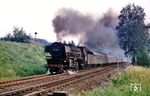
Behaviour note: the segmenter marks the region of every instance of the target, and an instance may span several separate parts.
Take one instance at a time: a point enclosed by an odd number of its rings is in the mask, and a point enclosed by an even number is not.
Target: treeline
[[[38,38],[34,38],[30,35],[32,34],[27,34],[23,28],[24,27],[14,27],[13,31],[11,32],[13,33],[9,33],[5,36],[1,38],[0,39],[0,40],[9,41],[16,42],[27,43],[31,43],[36,42],[44,46],[45,45],[49,44],[49,42],[47,40]]]

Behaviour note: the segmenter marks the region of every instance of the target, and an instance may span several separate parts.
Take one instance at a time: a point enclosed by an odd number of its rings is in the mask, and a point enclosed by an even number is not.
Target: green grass
[[[129,67],[118,76],[113,79],[111,85],[103,89],[102,88],[98,88],[88,92],[86,92],[82,95],[85,96],[150,96],[150,68],[146,68],[135,66],[131,66]],[[130,84],[132,83],[136,83],[141,84],[141,91],[130,91]]]
[[[44,63],[45,65],[46,63],[44,55],[43,48],[43,47],[37,44],[32,44],[18,43],[7,41],[0,41],[0,79],[6,79],[19,77],[32,75],[45,73]]]

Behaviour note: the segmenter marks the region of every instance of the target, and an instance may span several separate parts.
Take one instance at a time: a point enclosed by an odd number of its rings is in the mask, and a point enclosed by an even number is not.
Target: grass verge
[[[45,71],[44,64],[46,63],[44,55],[43,47],[37,44],[30,44],[22,43],[18,43],[7,41],[0,41],[0,79],[4,79],[20,77],[32,75],[45,73],[46,69]]]
[[[145,68],[137,66],[129,66],[129,67],[125,69],[122,73],[117,76],[118,77],[113,78],[111,85],[103,89],[102,88],[98,88],[88,92],[86,92],[82,95],[85,96],[150,96],[150,68]],[[131,92],[130,88],[132,88],[135,86],[130,87],[130,84],[136,84],[134,83],[141,84],[141,91],[134,91],[132,90]]]

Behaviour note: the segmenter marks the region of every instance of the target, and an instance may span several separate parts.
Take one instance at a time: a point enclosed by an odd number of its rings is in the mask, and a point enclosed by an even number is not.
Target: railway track
[[[32,76],[24,77],[12,80],[6,80],[0,81],[0,93],[2,88],[3,90],[4,88],[13,86],[26,83],[34,81],[34,82],[38,80],[41,80],[49,78],[53,79],[60,76],[66,75],[68,73],[61,73],[63,74],[51,75],[45,74]],[[87,69],[83,70],[78,71],[80,72],[84,71]]]
[[[5,92],[12,90],[15,90],[23,87],[27,87],[31,85],[35,85],[40,83],[50,81],[48,80],[52,81],[56,79],[58,79],[58,77],[61,77],[67,74],[65,73],[61,74],[59,74],[54,76],[54,75],[49,76],[51,75],[49,75],[39,76],[35,78],[35,77],[27,79],[22,79],[24,80],[20,79],[22,80],[16,80],[18,81],[15,80],[8,83],[2,84],[0,84],[0,93]]]
[[[66,80],[61,80],[58,82],[57,82],[53,85],[46,86],[48,87],[44,89],[43,90],[31,93],[26,95],[27,96],[45,96],[43,95],[47,96],[47,94],[46,93],[57,90],[64,88],[66,86],[71,85],[69,84],[74,84],[74,83],[85,79],[92,78],[93,77],[101,74],[102,75],[104,73],[106,73],[111,70],[115,68],[112,67],[105,67],[107,68],[99,69],[97,71],[97,69],[93,71],[81,74],[78,75],[70,78],[64,79]]]
[[[63,74],[48,76],[43,76],[39,78],[26,79],[22,81],[18,81],[21,83],[9,84],[6,86],[0,87],[0,96],[11,95],[11,96],[14,95],[18,94],[20,95],[33,96],[42,95],[50,91],[54,91],[55,90],[60,89],[68,85],[76,82],[80,80],[86,79],[96,75],[106,73],[106,72],[111,70],[115,67],[117,66],[115,65],[111,65],[113,66],[108,66],[101,68],[94,68],[91,70],[86,70],[82,71],[77,74],[73,75],[69,75],[65,73]]]
[[[13,82],[18,81],[27,80],[28,79],[37,78],[45,76],[47,76],[47,74],[41,74],[43,75],[38,75],[25,77],[20,78],[12,80],[0,80],[0,85]]]
[[[15,86],[17,85],[18,87],[19,83],[21,87],[21,84],[30,83],[35,82],[39,80],[50,79],[57,79],[57,77],[63,76],[67,74],[68,73],[61,73],[63,74],[51,75],[45,74],[32,76],[24,77],[18,79],[12,80],[1,81],[0,84],[0,92],[2,92],[2,89],[6,88],[5,89],[8,87]],[[81,72],[85,70],[80,70],[82,71],[78,71]],[[44,82],[43,80],[42,82]]]

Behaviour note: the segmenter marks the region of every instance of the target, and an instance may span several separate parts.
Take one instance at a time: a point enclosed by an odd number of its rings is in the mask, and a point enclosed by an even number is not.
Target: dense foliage
[[[139,6],[137,6],[133,4],[130,4],[128,5],[122,9],[118,18],[119,19],[119,23],[117,27],[116,28],[118,32],[119,42],[120,47],[125,51],[125,55],[128,57],[132,58],[132,63],[134,64],[136,61],[138,54],[142,52],[144,48],[144,51],[146,46],[147,46],[148,38],[148,31],[144,22],[145,18],[145,14],[144,9]]]

